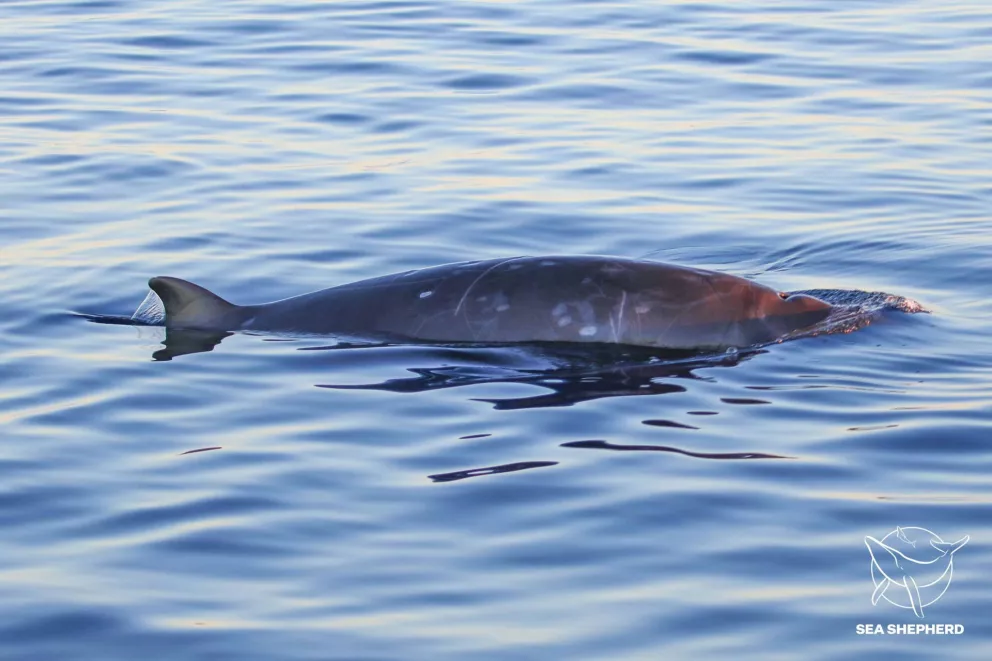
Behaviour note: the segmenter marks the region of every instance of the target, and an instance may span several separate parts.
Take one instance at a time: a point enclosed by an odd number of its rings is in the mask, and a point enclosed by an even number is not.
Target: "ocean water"
[[[0,1],[0,659],[342,660],[749,659],[988,659],[992,636],[992,345],[992,15],[986,2],[899,1],[710,3],[366,1],[341,2],[71,1]],[[238,303],[258,303],[401,270],[470,259],[564,253],[645,257],[744,275],[784,290],[824,288],[890,292],[920,301],[932,314],[886,314],[856,332],[817,336],[702,362],[604,365],[594,356],[548,357],[506,348],[338,347],[323,339],[234,334],[206,351],[162,358],[162,329],[90,323],[73,312],[129,316],[143,301],[151,275],[186,277]],[[918,527],[966,545],[954,555],[953,582],[919,620],[893,586],[876,605],[867,536],[927,544]],[[860,635],[863,624],[961,624],[956,635]]]

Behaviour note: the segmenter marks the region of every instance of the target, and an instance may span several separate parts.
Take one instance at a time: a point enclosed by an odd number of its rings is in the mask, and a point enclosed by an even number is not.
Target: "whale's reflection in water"
[[[212,351],[225,338],[234,334],[230,332],[224,332],[189,330],[174,330],[170,329],[165,332],[165,337],[162,341],[163,348],[156,351],[151,355],[154,361],[169,361],[176,357],[187,355]]]
[[[702,368],[731,367],[767,351],[763,349],[708,355],[651,351],[638,347],[534,345],[530,346],[410,348],[404,351],[405,360],[421,362],[420,366],[405,366],[403,370],[412,375],[363,384],[317,384],[322,388],[341,390],[371,390],[398,393],[417,393],[484,384],[524,384],[538,387],[546,392],[521,397],[477,398],[473,400],[491,403],[495,409],[507,411],[553,407],[565,407],[602,398],[657,395],[685,392],[687,387],[678,381],[703,379],[694,372]],[[726,460],[789,459],[785,456],[752,451],[702,452],[670,445],[613,443],[605,440],[577,440],[559,444],[561,448],[634,452],[670,453],[697,459]],[[428,475],[431,482],[440,483],[555,466],[559,461],[515,461],[515,462]],[[641,421],[648,426],[693,432],[700,427],[668,420],[652,418]],[[307,351],[340,350],[341,345],[324,347],[306,347]],[[694,415],[716,415],[716,411],[689,411]],[[441,364],[424,367],[423,362],[432,359]],[[466,438],[486,437],[490,434],[476,434]]]
[[[704,380],[696,372],[705,368],[732,367],[769,351],[763,347],[712,354],[597,343],[548,343],[488,345],[457,344],[415,344],[369,340],[362,341],[344,340],[325,345],[326,338],[311,338],[268,336],[259,338],[266,342],[285,343],[287,349],[311,354],[315,362],[326,364],[330,371],[359,376],[373,366],[400,369],[408,375],[365,383],[314,383],[318,389],[417,393],[488,384],[519,384],[539,387],[540,393],[523,395],[472,399],[491,404],[495,410],[508,411],[570,406],[607,398],[685,393],[690,381]],[[600,440],[577,440],[560,443],[561,448],[633,452],[664,452],[697,459],[726,460],[789,459],[781,455],[750,451],[706,452],[665,444],[626,444]],[[163,334],[162,347],[152,354],[154,361],[166,361],[182,356],[211,351],[232,334],[157,328]],[[530,460],[427,475],[432,482],[440,483],[555,466],[559,461]],[[693,434],[699,432],[699,426],[654,417],[640,421],[645,425]],[[767,403],[762,400],[721,398],[724,403]],[[693,416],[716,415],[717,411],[685,411]],[[485,437],[489,434],[473,434],[466,439]]]
[[[405,367],[405,371],[415,375],[366,384],[317,384],[322,388],[346,390],[371,390],[401,393],[416,393],[474,385],[511,383],[537,386],[547,392],[524,397],[480,398],[475,400],[491,403],[497,411],[569,406],[601,398],[656,395],[686,392],[686,387],[674,381],[680,379],[700,379],[693,373],[697,369],[735,365],[767,350],[736,351],[714,355],[652,350],[639,347],[588,344],[578,345],[544,344],[494,347],[438,348],[439,354],[417,352],[407,358],[440,361],[441,365]],[[665,426],[661,421],[646,421],[648,425]],[[337,350],[342,347],[308,348]]]

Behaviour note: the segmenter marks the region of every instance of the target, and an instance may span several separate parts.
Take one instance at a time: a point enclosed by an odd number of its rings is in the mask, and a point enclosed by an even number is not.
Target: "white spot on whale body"
[[[646,304],[639,304],[634,309],[637,314],[645,314],[650,311],[651,307]]]
[[[498,305],[497,305],[495,309],[498,312],[503,312],[509,309],[510,309],[510,305],[505,303],[502,304]]]
[[[551,312],[552,316],[557,317],[561,316],[567,312],[568,306],[564,303],[560,303],[554,307]]]
[[[590,337],[595,335],[597,331],[597,326],[588,325],[580,328],[579,334],[584,337]]]
[[[520,264],[513,264],[509,265],[508,270],[516,270],[520,269],[524,265]]]
[[[540,262],[541,267],[542,266],[553,266],[557,264],[557,262],[550,260],[544,260]]]
[[[577,306],[579,314],[583,321],[588,325],[595,326],[596,316],[595,310],[591,303],[586,300],[578,303]]]
[[[431,290],[427,290],[420,292],[419,297],[420,299],[424,299],[429,297],[435,293]]]
[[[560,327],[564,327],[572,323],[572,319],[570,316],[566,315],[558,318],[557,325]]]

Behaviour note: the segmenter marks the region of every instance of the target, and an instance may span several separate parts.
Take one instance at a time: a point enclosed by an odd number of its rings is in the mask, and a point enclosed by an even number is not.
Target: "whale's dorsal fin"
[[[959,550],[962,547],[970,540],[970,536],[967,535],[956,542],[938,542],[931,540],[930,545],[945,555],[952,554]]]
[[[165,309],[165,325],[169,328],[180,328],[210,330],[232,330],[228,327],[232,322],[239,308],[202,287],[178,278],[161,276],[152,278],[149,282],[149,286],[161,299]]]

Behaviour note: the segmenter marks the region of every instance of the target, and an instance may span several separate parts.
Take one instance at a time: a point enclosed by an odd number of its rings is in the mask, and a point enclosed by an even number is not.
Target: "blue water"
[[[54,2],[0,2],[0,657],[7,659],[346,660],[749,659],[987,659],[992,641],[992,354],[987,331],[992,302],[992,14],[984,1],[722,3],[523,2]],[[581,356],[566,361],[506,350],[391,347],[330,350],[321,340],[233,335],[208,351],[159,360],[161,329],[91,324],[71,312],[130,315],[143,299],[150,275],[191,279],[238,303],[263,302],[390,272],[461,260],[548,253],[590,253],[652,258],[748,276],[780,289],[836,288],[891,292],[921,301],[933,314],[889,314],[857,332],[808,338],[705,364],[624,366],[602,370]],[[875,606],[866,535],[881,538],[898,526],[923,526],[949,541],[971,536],[954,560],[953,583],[922,619],[883,601]],[[857,635],[856,624],[961,623],[961,635]]]

